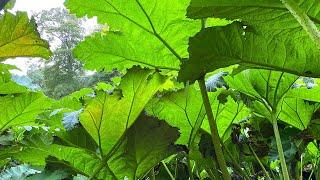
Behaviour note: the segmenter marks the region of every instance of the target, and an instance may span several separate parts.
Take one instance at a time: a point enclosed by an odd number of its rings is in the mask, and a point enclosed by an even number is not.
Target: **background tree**
[[[101,72],[97,73],[87,72],[83,69],[83,64],[75,59],[72,54],[72,50],[88,33],[83,25],[87,19],[79,19],[74,16],[69,14],[67,10],[62,8],[52,8],[54,9],[42,11],[34,16],[38,25],[38,29],[43,38],[47,39],[50,43],[53,54],[49,60],[45,62],[44,66],[40,64],[31,66],[28,71],[28,76],[32,79],[35,84],[39,85],[48,96],[58,99],[73,92],[85,87],[91,86],[99,81],[110,82],[110,78],[113,77],[114,73],[109,74]]]

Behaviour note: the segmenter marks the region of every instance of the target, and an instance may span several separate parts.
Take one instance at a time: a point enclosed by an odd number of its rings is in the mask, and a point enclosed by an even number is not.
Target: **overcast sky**
[[[13,9],[15,11],[26,11],[30,14],[32,14],[32,12],[38,12],[42,10],[46,10],[57,7],[63,7],[64,0],[16,0],[16,3]]]

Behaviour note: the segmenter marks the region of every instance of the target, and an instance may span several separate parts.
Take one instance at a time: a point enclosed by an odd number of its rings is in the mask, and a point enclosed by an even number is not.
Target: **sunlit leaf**
[[[211,132],[208,124],[200,90],[197,90],[194,86],[190,86],[190,87],[180,90],[177,92],[168,93],[162,97],[157,98],[150,102],[147,108],[148,113],[166,121],[171,125],[180,129],[181,135],[177,142],[179,144],[190,145],[194,139],[196,134],[200,127],[204,128],[206,131]],[[218,99],[218,97],[221,92],[221,89],[216,92],[210,92],[209,96],[216,122],[217,120],[218,131],[221,137],[226,140],[230,134],[230,130],[232,123],[236,123],[242,120],[248,116],[249,112],[243,103],[239,102],[240,103],[235,102],[231,97],[227,97],[227,102],[223,105]]]
[[[0,130],[2,131],[13,126],[21,126],[33,124],[37,116],[45,110],[51,106],[51,100],[40,93],[23,93],[25,94],[13,95],[9,95],[1,97],[0,98]]]
[[[97,92],[96,97],[89,101],[83,112],[80,116],[80,122],[90,134],[101,148],[103,154],[107,154],[118,141],[127,129],[132,125],[143,110],[144,107],[157,91],[165,84],[166,78],[153,70],[143,69],[135,67],[128,71],[128,73],[123,77],[118,90],[115,90],[112,94],[102,91]]]
[[[195,36],[190,39],[189,54],[190,52],[190,59],[183,62],[179,75],[180,81],[189,81],[193,82],[208,73],[220,68],[227,67],[231,65],[238,64],[247,68],[261,68],[280,71],[305,76],[320,77],[319,65],[320,50],[316,48],[315,44],[311,43],[309,37],[304,36],[296,37],[289,33],[285,35],[269,37],[244,28],[244,24],[237,22],[235,22],[230,25],[222,27],[213,27],[207,28],[201,31]]]
[[[19,12],[15,15],[7,12],[2,16],[0,18],[0,61],[4,58],[25,57],[40,57],[48,59],[51,54],[48,43],[42,39],[37,31],[36,26],[34,20],[29,20],[27,13]]]
[[[171,0],[160,1],[154,0],[129,0],[125,2],[108,0],[98,0],[93,2],[89,2],[84,0],[67,0],[65,4],[68,9],[79,17],[87,15],[90,17],[97,16],[99,24],[108,24],[111,30],[106,35],[98,34],[88,38],[77,46],[74,52],[77,58],[83,61],[88,69],[100,69],[104,68],[108,70],[115,68],[122,70],[137,64],[143,66],[164,69],[175,70],[179,69],[180,59],[188,57],[187,48],[189,37],[194,35],[200,28],[200,22],[185,18],[185,12],[190,0],[169,1]]]

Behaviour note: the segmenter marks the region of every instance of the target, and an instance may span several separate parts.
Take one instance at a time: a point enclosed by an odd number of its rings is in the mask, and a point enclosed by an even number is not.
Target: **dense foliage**
[[[320,117],[319,77],[320,73],[320,3],[316,0],[241,0],[129,0],[125,2],[118,0],[66,0],[65,7],[78,17],[97,17],[99,23],[108,25],[109,29],[97,32],[80,42],[81,38],[72,38],[68,50],[73,49],[73,54],[65,55],[79,59],[88,70],[107,71],[116,69],[122,73],[121,81],[110,84],[99,83],[93,88],[85,88],[56,100],[47,97],[41,92],[35,92],[12,81],[10,71],[15,67],[0,63],[0,71],[0,150],[2,171],[0,175],[2,179],[18,178],[33,179],[209,179],[320,179],[320,173]],[[26,13],[19,12],[15,15],[5,10],[13,6],[4,1],[0,6],[4,11],[0,18],[0,62],[13,57],[40,57],[48,59],[51,54],[48,43],[40,38],[34,19],[29,20]],[[74,37],[68,32],[62,32],[63,37]],[[69,41],[62,41],[61,47],[68,46]]]

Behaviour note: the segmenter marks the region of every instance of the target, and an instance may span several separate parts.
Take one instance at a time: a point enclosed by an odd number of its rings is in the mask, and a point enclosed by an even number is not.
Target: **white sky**
[[[11,11],[15,12],[18,11],[24,11],[28,12],[28,15],[31,16],[35,13],[39,12],[43,10],[48,10],[52,8],[63,7],[64,0],[16,0],[15,6],[14,7]],[[22,75],[26,75],[29,66],[40,61],[42,61],[38,58],[17,58],[13,59],[9,59],[5,61],[5,63],[10,64],[17,66],[20,70],[12,70],[11,72],[15,74]],[[87,32],[92,32],[92,31],[95,27],[96,23],[96,19],[95,18],[93,19],[89,19],[84,25],[86,29]]]
[[[33,12],[38,12],[42,10],[47,10],[53,8],[59,7],[63,7],[64,0],[16,0],[16,3],[13,9],[15,11],[27,11],[29,14]]]

